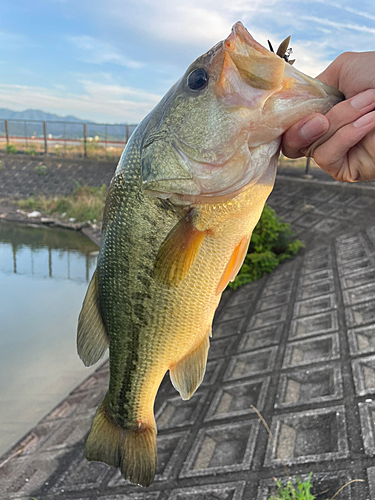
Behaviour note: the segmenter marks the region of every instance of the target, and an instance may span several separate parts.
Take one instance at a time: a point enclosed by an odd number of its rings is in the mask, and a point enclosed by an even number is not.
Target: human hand
[[[283,136],[283,153],[293,159],[304,155],[313,157],[317,164],[338,181],[349,181],[368,180],[375,179],[375,110],[375,69],[375,51],[364,53],[345,53],[341,55],[318,77],[321,81],[337,88],[349,99],[334,106],[326,115],[315,114],[306,117],[289,129]]]

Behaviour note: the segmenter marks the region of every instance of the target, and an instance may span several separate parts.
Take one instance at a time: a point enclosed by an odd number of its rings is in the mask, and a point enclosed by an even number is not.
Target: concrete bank
[[[159,391],[155,407],[158,426],[159,465],[156,480],[148,490],[130,484],[122,479],[117,471],[101,463],[88,463],[83,456],[84,442],[97,406],[105,394],[108,381],[108,365],[103,365],[55,408],[11,450],[0,459],[0,499],[71,500],[207,500],[266,500],[273,487],[273,477],[285,478],[281,457],[293,476],[305,477],[313,471],[313,492],[319,500],[330,498],[347,482],[354,478],[364,481],[349,484],[336,498],[340,500],[375,500],[375,192],[336,188],[333,184],[306,183],[280,177],[269,201],[276,212],[288,220],[307,246],[298,256],[282,265],[271,274],[234,292],[226,291],[215,318],[207,371],[203,384],[190,401],[182,401],[166,377]],[[277,445],[277,449],[250,406],[256,406],[269,424]]]

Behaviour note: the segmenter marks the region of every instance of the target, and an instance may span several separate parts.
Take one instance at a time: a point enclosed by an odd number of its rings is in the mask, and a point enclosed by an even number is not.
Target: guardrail
[[[87,122],[53,121],[6,119],[0,119],[0,149],[9,154],[23,153],[33,155],[43,155],[105,159],[119,157],[137,124],[106,124]]]

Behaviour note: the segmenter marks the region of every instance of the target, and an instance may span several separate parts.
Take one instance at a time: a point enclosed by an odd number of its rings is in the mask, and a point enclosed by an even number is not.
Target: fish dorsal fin
[[[180,393],[182,400],[189,400],[201,383],[205,374],[209,344],[209,335],[208,333],[197,347],[172,367],[170,367],[170,376],[172,384]]]
[[[216,290],[217,295],[222,293],[227,286],[229,282],[234,280],[240,269],[246,256],[249,243],[251,235],[243,237],[240,242],[235,249],[224,271]]]
[[[96,363],[102,357],[109,345],[109,339],[104,326],[98,306],[98,279],[97,270],[95,270],[86,293],[85,297],[79,317],[77,335],[77,351],[85,366],[90,366]]]
[[[156,258],[155,267],[155,273],[157,278],[162,282],[172,286],[178,286],[184,279],[194,263],[205,238],[210,230],[200,231],[194,227],[192,210],[186,216],[182,218],[170,232],[162,244]]]

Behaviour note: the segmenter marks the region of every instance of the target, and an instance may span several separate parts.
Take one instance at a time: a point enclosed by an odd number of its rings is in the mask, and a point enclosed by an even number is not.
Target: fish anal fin
[[[78,320],[77,341],[77,350],[80,357],[86,366],[90,366],[96,363],[104,354],[109,344],[109,340],[98,306],[98,279],[97,270],[95,270],[86,293]]]
[[[205,374],[209,344],[209,332],[207,334],[199,345],[191,352],[170,368],[170,376],[172,384],[180,393],[182,400],[189,400],[201,383]]]
[[[100,461],[112,466],[120,468],[122,475],[132,483],[144,486],[149,486],[152,482],[156,473],[157,463],[156,426],[154,421],[149,424],[135,424],[134,429],[123,429],[111,420],[105,398],[102,404],[97,411],[92,424],[91,430],[86,442],[85,453],[86,459],[90,461]]]
[[[158,253],[155,264],[155,274],[160,281],[171,286],[177,286],[183,281],[196,259],[200,249],[207,235],[210,234],[210,230],[199,231],[194,225],[192,212],[190,212],[180,220],[168,235],[162,244]]]
[[[235,248],[231,257],[223,273],[216,290],[217,295],[222,293],[227,286],[229,282],[234,280],[240,269],[246,256],[249,243],[251,235],[242,238],[239,244]]]

